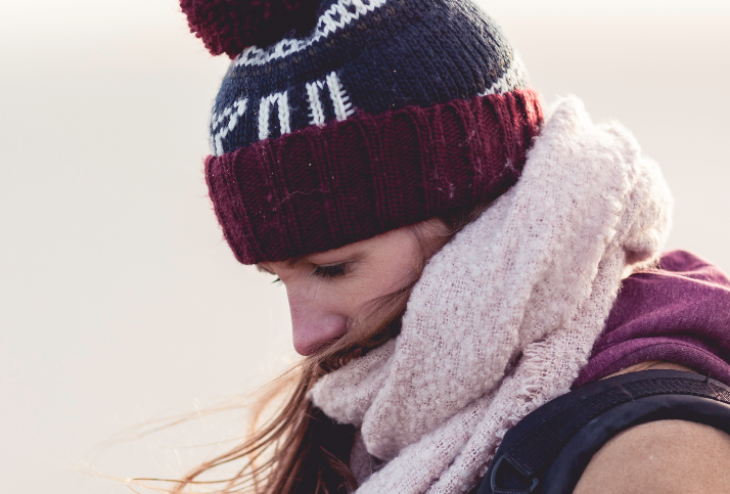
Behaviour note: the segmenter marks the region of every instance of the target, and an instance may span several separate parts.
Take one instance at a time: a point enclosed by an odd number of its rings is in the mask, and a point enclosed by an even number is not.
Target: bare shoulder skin
[[[665,420],[652,422],[631,428],[615,436],[595,454],[574,490],[574,494],[707,494],[730,493],[730,435],[713,427],[681,420]],[[650,369],[692,370],[680,365],[664,362],[647,362],[630,367],[614,375]]]

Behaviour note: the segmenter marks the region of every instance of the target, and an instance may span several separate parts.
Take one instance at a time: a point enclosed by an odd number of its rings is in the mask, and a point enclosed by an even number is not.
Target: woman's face
[[[361,310],[368,302],[398,290],[411,281],[411,275],[422,261],[424,255],[430,257],[442,244],[448,233],[448,227],[439,219],[432,219],[414,226],[396,229],[366,240],[350,244],[328,251],[279,262],[263,262],[258,265],[259,269],[277,276],[286,288],[292,320],[294,348],[302,355],[310,355],[344,334],[353,320],[364,315]]]

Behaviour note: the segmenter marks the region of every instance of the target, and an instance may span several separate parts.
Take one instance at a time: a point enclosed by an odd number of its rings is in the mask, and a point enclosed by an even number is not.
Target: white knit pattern
[[[369,453],[389,462],[360,486],[358,494],[466,493],[483,476],[505,432],[534,409],[569,390],[604,325],[627,264],[648,262],[656,257],[668,234],[672,200],[657,165],[643,158],[632,135],[617,124],[593,126],[580,101],[572,97],[559,101],[530,152],[521,180],[431,259],[410,297],[399,337],[321,379],[309,394],[314,403],[333,419],[359,427]]]
[[[312,83],[306,83],[308,97],[310,110],[309,115],[310,119],[309,122],[313,125],[323,125],[325,122],[325,116],[320,97],[320,92],[324,87],[324,81],[316,81]]]
[[[348,94],[344,90],[336,73],[332,71],[326,78],[336,118],[338,121],[342,121],[354,113],[354,110]]]
[[[234,60],[234,66],[250,66],[263,65],[273,60],[284,58],[301,51],[315,43],[330,36],[367,14],[385,5],[388,0],[339,0],[332,5],[319,17],[314,32],[308,37],[304,39],[284,39],[269,48],[264,49],[253,46],[247,48]]]
[[[222,141],[227,136],[229,132],[233,131],[237,125],[240,119],[244,114],[247,108],[248,98],[243,98],[234,102],[232,106],[227,108],[220,114],[214,112],[212,116],[211,127],[211,150],[214,155],[219,156],[224,153]],[[228,118],[228,124],[221,126],[226,118]]]
[[[259,139],[263,140],[268,138],[270,134],[269,124],[270,114],[270,107],[275,104],[277,105],[280,130],[281,135],[287,134],[291,132],[287,91],[281,93],[277,93],[261,98],[259,110]]]
[[[320,92],[327,86],[328,90],[335,114],[335,118],[340,122],[356,112],[347,93],[341,83],[337,73],[333,71],[327,75],[325,79],[311,83],[306,83],[306,87],[309,103],[309,123],[315,125],[324,125],[326,118],[320,96]]]
[[[488,88],[479,94],[479,96],[486,96],[492,94],[502,94],[527,86],[527,72],[519,55],[515,53],[508,67],[502,77]]]

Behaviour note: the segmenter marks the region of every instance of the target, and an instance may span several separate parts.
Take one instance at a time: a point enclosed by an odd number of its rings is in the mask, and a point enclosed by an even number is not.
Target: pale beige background
[[[192,445],[224,439],[240,425],[236,414],[195,421],[184,429],[95,451],[95,447],[119,430],[167,411],[191,411],[215,398],[248,390],[282,367],[291,355],[285,294],[265,277],[236,263],[221,238],[206,197],[201,160],[207,151],[206,128],[208,111],[227,61],[211,58],[188,32],[174,0],[40,0],[2,4],[0,11],[0,326],[0,348],[0,491],[5,492],[73,494],[123,493],[125,487],[75,473],[84,460],[108,474],[172,476],[208,450],[189,449]],[[730,271],[730,234],[728,228],[730,161],[727,156],[730,74],[730,1],[596,1],[503,0],[482,2],[488,12],[498,19],[524,58],[535,84],[550,102],[559,94],[578,93],[596,119],[617,118],[634,131],[647,154],[659,161],[676,196],[676,225],[668,247],[688,247]]]

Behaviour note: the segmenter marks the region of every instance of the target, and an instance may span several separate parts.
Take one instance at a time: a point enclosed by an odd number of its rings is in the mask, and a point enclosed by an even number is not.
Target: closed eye
[[[328,265],[324,265],[316,266],[315,270],[313,275],[323,278],[334,278],[344,276],[346,272],[347,263],[342,263],[340,264]]]

